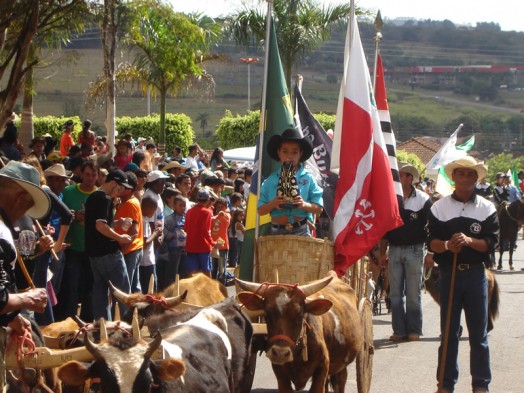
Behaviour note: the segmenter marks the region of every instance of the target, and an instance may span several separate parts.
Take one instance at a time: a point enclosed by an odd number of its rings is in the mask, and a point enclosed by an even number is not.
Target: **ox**
[[[211,391],[219,393],[231,392],[231,367],[232,349],[227,334],[227,325],[223,316],[215,310],[202,310],[190,320],[159,332],[151,343],[147,343],[135,335],[131,336],[117,335],[96,345],[85,335],[85,346],[95,359],[88,367],[81,363],[74,361],[69,362],[60,368],[58,374],[61,380],[68,385],[83,385],[88,378],[100,378],[100,393],[170,393],[187,392],[202,393]],[[154,361],[151,358],[161,345],[170,357],[164,360]],[[133,332],[139,331],[136,319],[133,328]]]
[[[347,365],[353,361],[362,347],[363,342],[359,315],[356,307],[357,301],[354,291],[340,280],[329,277],[302,286],[282,284],[257,284],[237,280],[240,288],[250,292],[243,292],[238,295],[239,299],[249,310],[263,310],[268,332],[268,348],[266,353],[272,364],[273,370],[277,378],[279,391],[287,393],[293,392],[291,382],[295,385],[296,390],[301,390],[312,377],[310,392],[320,393],[328,390],[328,381],[332,386],[335,393],[343,393],[347,377]]]
[[[161,293],[154,295],[138,293],[132,294],[127,294],[121,291],[110,283],[110,289],[112,294],[129,308],[121,319],[130,323],[132,318],[132,308],[137,307],[140,317],[147,318],[153,315],[161,314],[167,310],[171,310],[180,305],[181,302],[185,302],[193,306],[209,306],[220,302],[227,297],[227,289],[219,282],[200,273],[190,278],[180,280],[179,284],[173,283]],[[178,291],[182,294],[178,296]],[[183,309],[186,307],[179,307]]]

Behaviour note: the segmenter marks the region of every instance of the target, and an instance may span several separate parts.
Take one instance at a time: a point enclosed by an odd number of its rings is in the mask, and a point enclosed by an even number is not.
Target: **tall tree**
[[[304,55],[320,46],[322,42],[329,38],[331,28],[334,24],[347,21],[350,8],[348,1],[344,4],[331,6],[320,6],[318,0],[273,0],[274,5],[275,25],[277,32],[278,45],[289,91],[293,69],[299,57]],[[256,43],[261,43],[265,38],[265,8],[250,8],[245,7],[226,18],[226,30],[229,34],[238,44],[248,47]]]
[[[50,32],[62,29],[71,29],[70,20],[73,14],[87,12],[88,0],[1,0],[0,5],[0,80],[2,84],[0,91],[0,126],[4,125],[7,119],[11,116],[17,99],[23,87],[24,81],[28,74],[38,62],[38,56],[28,61],[31,43],[35,41],[48,36]]]
[[[210,33],[210,29],[199,26],[200,18],[177,13],[169,6],[160,1],[154,0],[136,1],[132,3],[133,11],[129,32],[124,36],[124,41],[131,49],[134,56],[133,65],[142,78],[160,97],[160,125],[159,152],[165,148],[165,125],[166,99],[168,94],[178,95],[195,79],[202,78],[206,79],[206,73],[202,66],[203,57],[213,43],[218,39],[218,35]],[[212,23],[206,20],[207,27],[214,27]]]

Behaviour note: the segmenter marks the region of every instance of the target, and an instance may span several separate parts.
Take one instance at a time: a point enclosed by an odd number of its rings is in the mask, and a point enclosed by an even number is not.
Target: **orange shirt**
[[[122,246],[122,251],[124,255],[129,253],[143,248],[143,222],[141,209],[139,200],[133,197],[121,204],[117,209],[114,217],[115,221],[118,219],[127,217],[133,219],[133,224],[138,223],[138,232],[136,236],[130,244],[126,246]],[[125,234],[125,233],[120,226],[115,228],[116,232],[120,234]]]
[[[60,155],[64,157],[68,156],[69,149],[74,145],[74,142],[70,132],[64,132],[60,140]]]
[[[230,213],[222,212],[212,217],[211,236],[215,242],[219,238],[223,239],[225,242],[223,245],[218,247],[219,250],[229,250],[229,243],[228,236],[227,232],[229,227],[230,221]]]

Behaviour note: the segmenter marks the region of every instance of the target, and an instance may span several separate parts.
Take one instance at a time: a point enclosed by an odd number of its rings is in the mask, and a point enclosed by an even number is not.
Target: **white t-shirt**
[[[196,157],[189,157],[189,155],[186,159],[185,163],[185,167],[186,169],[190,169],[195,171],[198,172],[198,161]]]
[[[140,266],[148,266],[155,265],[156,261],[155,262],[154,247],[154,241],[149,244],[144,246],[143,251],[143,257],[140,263]],[[152,235],[151,229],[150,225],[144,225],[143,231],[145,239]],[[145,222],[151,218],[143,216],[143,221]]]
[[[155,216],[150,218],[144,217],[144,222],[154,222],[152,223],[161,222],[162,224],[162,229],[164,225],[164,204],[162,199],[161,196],[150,189],[147,189],[144,193],[143,198],[147,196],[154,198],[157,202],[157,208],[155,212]]]

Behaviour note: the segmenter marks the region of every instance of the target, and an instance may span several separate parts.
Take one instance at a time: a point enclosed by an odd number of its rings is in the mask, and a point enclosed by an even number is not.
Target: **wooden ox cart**
[[[320,239],[291,235],[261,236],[257,241],[254,268],[255,281],[259,283],[270,283],[303,284],[326,277],[328,271],[333,270],[334,258],[334,243],[326,239]],[[370,390],[374,349],[373,341],[372,308],[371,302],[366,298],[368,279],[368,261],[364,258],[352,267],[344,279],[354,290],[357,295],[357,304],[363,336],[362,347],[356,358],[358,392],[363,393],[368,393]],[[260,320],[253,323],[255,333],[262,335],[267,334],[266,324]]]

